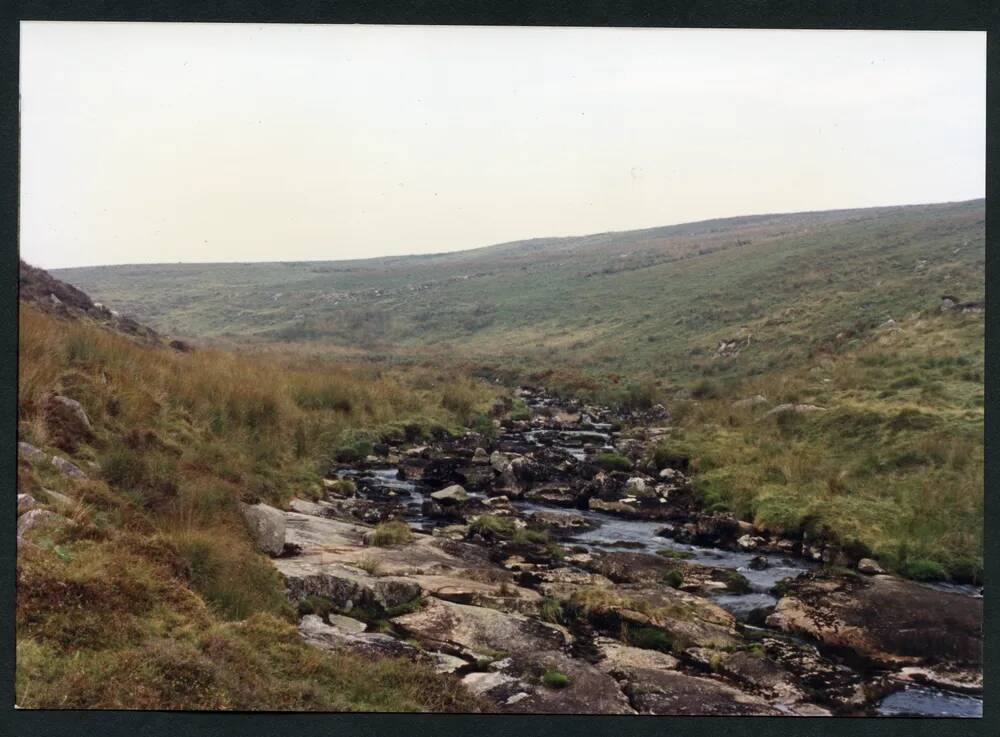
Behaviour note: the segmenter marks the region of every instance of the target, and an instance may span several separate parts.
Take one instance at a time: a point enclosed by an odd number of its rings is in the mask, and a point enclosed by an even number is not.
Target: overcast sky
[[[21,255],[44,267],[149,262],[312,260],[448,251],[525,238],[630,229],[742,214],[961,200],[985,196],[985,33],[867,32],[58,23],[31,23],[21,26]]]

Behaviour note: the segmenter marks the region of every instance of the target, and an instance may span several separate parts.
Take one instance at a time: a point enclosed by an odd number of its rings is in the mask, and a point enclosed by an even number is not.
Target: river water
[[[689,562],[736,570],[750,582],[750,592],[741,594],[727,593],[711,596],[715,602],[743,621],[753,611],[774,606],[778,600],[769,592],[780,580],[794,577],[816,566],[812,562],[773,554],[767,554],[768,566],[760,571],[750,567],[750,561],[759,554],[683,544],[656,534],[666,526],[664,522],[620,518],[600,511],[572,509],[563,511],[586,518],[594,527],[563,541],[592,551],[637,550],[653,553],[663,548],[687,553]],[[880,700],[875,708],[878,715],[886,716],[982,717],[982,697],[956,693],[930,686],[910,685]],[[523,442],[559,448],[582,460],[596,449],[613,448],[613,437],[608,426],[596,424],[585,430],[529,431],[520,436]],[[407,520],[421,527],[432,528],[440,523],[424,516],[421,510],[422,495],[418,484],[398,478],[396,467],[360,471],[341,471],[342,475],[363,479],[383,490],[396,491],[405,505]],[[527,501],[512,500],[512,504],[523,512],[553,512],[552,507]],[[981,595],[976,587],[943,583],[927,586],[969,595]],[[481,494],[469,492],[469,496],[482,498]],[[584,444],[591,446],[585,452]]]

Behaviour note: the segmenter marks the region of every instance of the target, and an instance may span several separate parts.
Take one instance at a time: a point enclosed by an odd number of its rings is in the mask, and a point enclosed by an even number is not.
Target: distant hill
[[[168,333],[189,337],[261,342],[309,342],[347,346],[399,357],[445,353],[461,360],[511,367],[542,368],[555,365],[587,372],[645,373],[682,380],[701,375],[748,375],[779,368],[858,336],[889,319],[936,308],[945,293],[969,301],[983,300],[985,288],[985,225],[984,200],[957,203],[738,217],[641,230],[514,242],[448,254],[343,261],[247,264],[135,265],[54,270],[55,274],[110,306]]]

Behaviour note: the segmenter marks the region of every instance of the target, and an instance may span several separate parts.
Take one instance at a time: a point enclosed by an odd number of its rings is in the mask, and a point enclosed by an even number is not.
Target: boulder
[[[255,545],[258,550],[273,556],[280,555],[285,545],[286,523],[285,513],[278,509],[262,503],[251,505],[241,503],[240,509],[247,523],[248,530]]]
[[[300,622],[299,630],[304,642],[320,649],[335,651],[350,651],[369,657],[403,657],[413,660],[421,659],[422,654],[417,648],[385,634],[365,632],[354,627],[344,626],[340,621],[348,618],[331,619],[331,624],[327,624],[318,615],[305,615]]]
[[[510,462],[506,456],[499,451],[494,451],[490,456],[489,461],[491,466],[496,473],[504,473]]]
[[[18,444],[18,455],[25,458],[31,462],[37,462],[44,461],[48,456],[37,447],[26,442],[20,441]]]
[[[87,413],[79,402],[61,395],[51,394],[43,399],[42,406],[43,414],[48,432],[53,444],[57,447],[67,452],[72,453],[76,451],[81,443],[88,442],[93,439],[93,429]]]
[[[491,462],[490,455],[481,447],[477,447],[473,455],[471,462],[478,465],[489,465]]]
[[[733,402],[731,406],[735,409],[751,409],[768,404],[768,400],[762,395],[758,394],[753,396],[738,400]]]
[[[17,495],[17,515],[20,516],[40,506],[39,502],[32,496],[29,494],[23,493]]]
[[[868,575],[875,575],[882,574],[885,572],[875,560],[868,558],[862,558],[857,565],[857,570],[862,573]]]
[[[59,456],[53,456],[51,462],[53,467],[58,471],[65,476],[77,479],[86,479],[87,475],[78,467],[69,461]]]
[[[386,610],[390,610],[411,602],[421,594],[419,583],[410,578],[394,576],[375,576],[346,564],[324,562],[322,554],[278,559],[273,562],[284,578],[287,593],[291,601],[298,602],[310,596],[317,596],[328,600],[338,612],[349,613],[357,605],[374,606]]]
[[[426,648],[454,654],[536,653],[541,651],[560,650],[569,644],[571,638],[564,629],[522,615],[444,601],[431,597],[426,600],[426,606],[417,611],[397,617],[392,620],[407,635],[416,639]]]
[[[635,714],[615,680],[584,660],[573,658],[556,650],[531,653],[520,652],[491,664],[489,673],[468,675],[463,681],[473,691],[494,704],[492,711],[503,713],[552,714]],[[565,676],[560,685],[545,680],[546,674]]]
[[[73,524],[68,518],[45,509],[32,509],[18,517],[16,533],[18,537],[24,537],[31,533],[42,531],[54,531]]]
[[[937,590],[891,576],[877,575],[870,577],[848,576],[820,572],[805,575],[789,582],[787,592],[767,619],[767,625],[786,631],[808,636],[830,647],[851,650],[862,658],[877,665],[916,665],[944,662],[978,665],[982,663],[983,625],[983,599]]]
[[[462,486],[455,484],[434,492],[430,496],[435,501],[443,505],[455,505],[460,504],[468,500],[469,496]]]

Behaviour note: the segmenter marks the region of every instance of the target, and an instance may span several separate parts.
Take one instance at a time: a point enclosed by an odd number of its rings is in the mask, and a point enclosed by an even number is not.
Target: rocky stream
[[[301,636],[318,647],[413,658],[454,674],[496,712],[758,715],[880,715],[977,717],[982,715],[982,593],[973,586],[920,584],[884,574],[875,562],[821,541],[776,537],[732,517],[700,510],[684,458],[662,469],[649,466],[647,448],[669,431],[669,416],[661,407],[626,419],[600,408],[563,405],[542,390],[523,388],[519,393],[531,410],[530,420],[511,420],[500,407],[495,437],[444,435],[427,444],[390,438],[361,463],[332,468],[323,501],[295,500],[286,513],[256,504],[245,508],[259,546],[271,554],[300,613]],[[412,532],[396,540],[379,540],[376,524],[404,519]],[[632,460],[632,470],[606,470],[595,460],[611,450]]]

